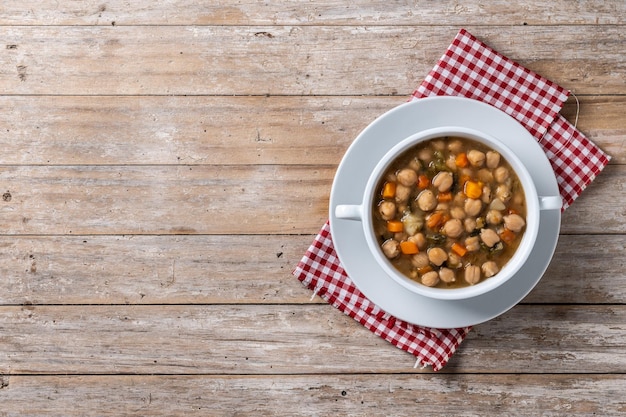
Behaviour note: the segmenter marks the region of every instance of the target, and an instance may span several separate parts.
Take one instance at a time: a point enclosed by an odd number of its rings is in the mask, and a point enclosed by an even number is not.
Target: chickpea
[[[450,214],[452,218],[461,220],[465,218],[466,215],[464,210],[460,207],[456,206],[450,209]]]
[[[495,169],[494,174],[494,179],[499,183],[504,183],[510,176],[509,170],[505,167],[504,166],[500,166]]]
[[[401,184],[397,184],[396,189],[395,199],[397,203],[406,203],[410,197],[411,189],[410,187],[405,186]]]
[[[525,225],[525,221],[520,215],[516,214],[511,214],[504,217],[504,224],[506,228],[514,232],[518,233],[522,230]]]
[[[439,278],[445,283],[450,283],[455,282],[456,278],[456,274],[455,273],[452,269],[443,267],[445,268],[440,268],[439,274]]]
[[[448,145],[448,149],[451,153],[456,154],[462,152],[463,148],[463,143],[459,140],[452,140]]]
[[[431,146],[436,150],[439,151],[443,151],[445,148],[446,143],[442,140],[435,140],[431,142]]]
[[[479,170],[477,174],[477,177],[481,182],[486,183],[490,183],[492,182],[494,178],[492,172],[488,169],[484,168]]]
[[[416,172],[421,170],[422,168],[422,166],[420,162],[417,158],[413,158],[409,163],[408,167]]]
[[[452,173],[446,171],[442,171],[435,175],[435,176],[432,180],[432,185],[437,188],[441,192],[445,192],[449,190],[453,183],[453,177]]]
[[[464,278],[465,280],[468,284],[473,285],[479,282],[481,278],[481,271],[479,267],[474,265],[468,265],[465,270]]]
[[[467,154],[468,161],[469,161],[472,166],[477,167],[481,167],[484,165],[485,159],[485,155],[483,152],[476,150],[470,150]]]
[[[452,203],[453,204],[457,206],[463,206],[464,203],[466,198],[465,194],[461,191],[460,191],[454,195]]]
[[[419,151],[418,156],[419,160],[426,164],[427,164],[431,161],[433,156],[433,152],[431,148],[427,147],[423,148]]]
[[[422,275],[421,279],[422,283],[423,284],[429,287],[433,287],[437,285],[439,282],[439,276],[437,272],[435,271],[431,271]]]
[[[400,254],[400,243],[397,241],[393,239],[389,239],[382,244],[382,248],[383,252],[387,258],[392,259],[396,257]]]
[[[441,248],[437,247],[432,247],[434,248],[429,249],[427,253],[428,254],[428,258],[430,262],[437,266],[441,266],[448,258],[446,251]]]
[[[486,164],[488,168],[493,169],[497,167],[500,163],[500,155],[498,152],[492,151],[488,151],[486,154]]]
[[[500,241],[500,237],[498,235],[493,229],[487,229],[481,229],[480,236],[480,238],[485,245],[491,248],[497,243]]]
[[[447,266],[451,268],[458,268],[462,266],[461,261],[461,257],[460,257],[453,252],[449,252],[448,257]]]
[[[449,205],[448,203],[440,202],[442,203],[438,203],[435,209],[435,211],[441,211],[445,212],[449,211]]]
[[[524,195],[523,191],[518,191],[514,193],[512,197],[512,203],[520,205],[523,204],[524,200]]]
[[[455,171],[457,170],[456,159],[454,155],[450,155],[446,160],[445,163],[449,170],[450,169],[451,171]]]
[[[418,207],[423,211],[430,211],[434,209],[437,205],[437,200],[433,192],[429,190],[424,190],[418,195],[417,199]]]
[[[501,200],[501,201],[506,203],[507,202],[511,199],[512,195],[511,191],[509,186],[505,184],[499,184],[496,189],[496,197]]]
[[[481,197],[481,201],[486,204],[489,204],[491,201],[491,189],[488,185],[484,185],[486,186],[483,186]]]
[[[408,235],[404,232],[398,232],[393,234],[393,239],[399,242],[401,242],[407,239],[408,237]]]
[[[411,257],[411,264],[417,268],[422,268],[428,266],[430,262],[426,253],[422,252],[416,254]]]
[[[456,238],[460,236],[463,232],[463,226],[462,222],[458,219],[449,219],[444,225],[442,229],[442,233],[452,238]]]
[[[469,216],[476,216],[479,214],[482,209],[482,203],[480,200],[476,199],[467,199],[464,205],[464,209],[466,214]]]
[[[478,236],[470,236],[465,239],[465,245],[466,249],[470,252],[474,252],[479,250],[480,248],[480,240]]]
[[[492,209],[487,213],[486,218],[487,223],[492,225],[496,225],[500,224],[503,220],[503,217],[502,213],[498,210],[494,210]]]
[[[477,227],[476,219],[472,218],[466,218],[464,221],[464,226],[467,233],[470,233],[476,229]]]
[[[418,233],[408,238],[407,240],[411,241],[417,245],[417,246],[420,250],[424,250],[425,249],[427,245],[427,241],[425,235],[422,233]]]
[[[412,169],[406,168],[398,172],[396,176],[397,176],[397,181],[401,184],[407,187],[413,186],[417,181],[418,176],[416,171]]]
[[[474,169],[470,167],[465,167],[467,168],[462,168],[460,171],[460,175],[463,176],[465,176],[474,177],[476,173]]]
[[[486,278],[487,277],[491,277],[495,275],[499,272],[499,268],[495,261],[486,261],[481,267],[482,271]]]
[[[396,214],[396,205],[394,202],[390,201],[382,201],[379,206],[379,212],[383,220],[390,220],[394,218]]]

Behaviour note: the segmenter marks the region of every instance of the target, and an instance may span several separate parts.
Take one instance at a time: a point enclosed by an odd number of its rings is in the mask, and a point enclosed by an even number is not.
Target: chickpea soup
[[[442,137],[419,143],[396,158],[385,172],[377,188],[373,211],[373,224],[375,233],[384,254],[397,269],[409,278],[429,287],[446,288],[458,288],[476,284],[497,274],[514,254],[522,238],[526,224],[526,207],[523,188],[516,174],[504,157],[483,143],[462,137]]]

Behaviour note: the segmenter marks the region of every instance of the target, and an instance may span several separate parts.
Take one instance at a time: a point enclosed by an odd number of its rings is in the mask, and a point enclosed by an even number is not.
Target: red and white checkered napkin
[[[488,103],[514,117],[535,137],[543,148],[555,172],[563,202],[563,210],[567,208],[606,165],[610,158],[558,113],[569,94],[567,90],[521,66],[490,48],[465,30],[461,30],[440,60],[413,94],[411,99],[440,95],[463,96]],[[472,327],[445,329],[434,329],[411,324],[391,316],[368,300],[355,286],[342,267],[333,246],[329,223],[326,222],[310,247],[295,269],[294,274],[301,282],[316,294],[378,335],[399,348],[413,354],[423,366],[431,365],[435,372],[443,368]]]
[[[413,94],[412,99],[443,95],[456,96],[463,96],[488,103],[513,117],[520,123],[536,138],[548,157],[556,176],[563,202],[563,210],[570,206],[585,188],[608,163],[610,158],[558,113],[569,94],[567,90],[525,68],[497,52],[478,40],[463,28],[458,34],[441,59]]]

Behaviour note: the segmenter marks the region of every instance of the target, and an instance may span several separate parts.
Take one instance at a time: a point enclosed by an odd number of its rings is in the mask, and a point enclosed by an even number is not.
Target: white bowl
[[[469,299],[489,292],[499,287],[514,276],[527,260],[536,242],[539,228],[540,210],[560,210],[562,205],[561,196],[539,196],[528,169],[515,154],[500,140],[484,132],[460,126],[443,126],[418,132],[401,141],[389,150],[379,161],[369,177],[361,201],[354,204],[340,204],[335,207],[334,213],[337,218],[360,222],[367,242],[369,253],[362,255],[373,257],[378,265],[395,281],[410,291],[432,299],[451,300]],[[474,285],[466,287],[445,289],[428,287],[409,278],[395,268],[382,252],[373,229],[372,210],[377,185],[389,165],[403,152],[421,142],[445,136],[453,136],[471,139],[482,143],[499,152],[507,161],[516,173],[523,187],[527,207],[526,228],[519,246],[512,257],[497,274]]]

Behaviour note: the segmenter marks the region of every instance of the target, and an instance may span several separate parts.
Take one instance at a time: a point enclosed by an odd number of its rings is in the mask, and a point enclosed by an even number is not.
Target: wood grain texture
[[[0,226],[5,234],[120,234],[315,234],[328,217],[328,202],[336,166],[295,166],[253,165],[215,166],[158,166],[9,166],[0,168],[0,179],[9,194],[0,203]],[[624,233],[626,226],[626,208],[622,205],[626,168],[622,164],[608,167],[574,204],[563,215],[562,233]]]
[[[292,276],[291,272],[313,240],[311,235],[254,235],[86,236],[63,236],[12,236],[0,238],[0,249],[4,255],[0,261],[0,305],[60,304],[64,305],[113,304],[309,304],[312,294]],[[623,254],[626,248],[626,237],[620,235],[562,235],[550,266],[537,287],[524,299],[524,303],[624,304],[626,300],[626,277],[623,273],[626,266]],[[313,301],[323,303],[317,296]]]
[[[158,2],[25,0],[0,4],[0,286],[0,416],[168,415],[237,416],[422,415],[445,416],[618,416],[626,414],[626,304],[624,183],[626,154],[625,3],[621,0],[489,1],[270,1],[205,2],[173,0]],[[382,340],[305,289],[290,273],[327,217],[329,192],[337,165],[355,136],[380,114],[406,101],[462,26],[502,53],[572,91],[579,100],[578,128],[613,157],[610,164],[564,214],[556,253],[542,281],[521,303],[499,317],[476,326],[441,373],[414,368],[415,358]],[[576,100],[570,97],[561,113],[572,122],[577,118]]]
[[[0,25],[196,25],[269,24],[310,25],[352,25],[357,24],[378,25],[383,24],[406,25],[440,25],[443,21],[449,24],[512,25],[590,25],[623,24],[626,8],[621,0],[595,0],[572,3],[566,0],[556,0],[547,4],[539,0],[525,1],[522,7],[511,7],[511,3],[505,0],[495,0],[488,2],[469,0],[462,3],[450,1],[433,2],[425,0],[390,2],[381,0],[350,2],[331,0],[304,3],[296,0],[286,0],[261,3],[256,1],[247,0],[221,5],[190,0],[173,0],[146,5],[140,2],[126,2],[122,0],[109,0],[105,2],[98,0],[56,2],[49,0],[42,1],[28,0],[3,5],[3,13],[0,17]]]
[[[5,256],[0,259],[0,304],[187,304],[308,303],[312,295],[290,274],[312,240],[313,236],[222,235],[196,236],[98,236],[90,236],[4,237],[0,242],[0,247]]]
[[[4,330],[0,342],[0,374],[248,374],[421,373],[426,371],[413,368],[415,357],[395,348],[329,305],[248,305],[225,306],[220,305],[48,306],[25,305],[0,307],[0,327]],[[576,305],[554,306],[518,305],[498,318],[476,326],[442,372],[471,373],[626,373],[625,333],[626,309],[624,305]]]
[[[407,101],[407,97],[301,97],[269,97],[161,96],[157,97],[113,96],[82,97],[78,96],[0,97],[0,106],[8,110],[0,113],[0,125],[7,128],[0,130],[0,143],[3,149],[0,159],[1,164],[92,165],[115,164],[204,164],[208,165],[237,164],[284,164],[297,165],[338,164],[342,155],[358,133],[382,113]]]
[[[0,36],[8,46],[0,55],[0,82],[4,94],[31,95],[383,95],[408,96],[443,54],[459,28],[451,26],[187,26],[98,27],[90,26],[10,26],[0,28]],[[626,94],[623,76],[626,64],[623,52],[624,32],[620,26],[467,27],[479,38],[512,59],[580,94]]]
[[[624,195],[625,185],[620,173],[611,178],[615,174],[622,171],[625,165],[606,166],[604,171],[588,186],[577,200],[563,213],[561,233],[575,233],[579,234],[588,233],[624,233],[626,228],[624,224],[626,217],[626,206],[624,206]],[[605,216],[609,211],[611,215]]]
[[[42,97],[0,96],[0,127],[0,165],[157,165],[192,164],[212,165],[231,164],[336,165],[359,132],[380,115],[406,101],[406,97],[313,96],[229,97],[201,96],[188,97],[172,96],[145,97],[129,96],[46,96]],[[626,98],[621,96],[581,96],[578,128],[613,157],[611,163],[624,163],[626,159],[626,126],[623,120],[623,109],[626,105]],[[578,107],[574,99],[570,97],[561,113],[574,124]]]
[[[254,165],[240,166],[140,166],[6,167],[0,171],[0,179],[10,191],[11,198],[2,208],[3,215],[0,224],[6,234],[183,234],[198,233],[219,234],[300,233],[318,229],[328,216],[328,196],[335,167],[300,166],[290,167]]]
[[[174,415],[197,416],[326,416],[330,415],[353,416],[378,416],[382,410],[390,410],[389,415],[413,415],[418,408],[423,416],[453,416],[472,417],[496,414],[500,416],[540,415],[548,417],[601,415],[609,417],[623,415],[626,405],[620,393],[626,391],[626,381],[620,375],[606,375],[590,381],[587,376],[569,375],[363,375],[257,376],[86,376],[32,377],[14,376],[6,377],[0,396],[7,417],[25,417],[42,415],[70,417],[97,414],[101,416],[169,416]],[[11,410],[22,410],[19,414]]]

